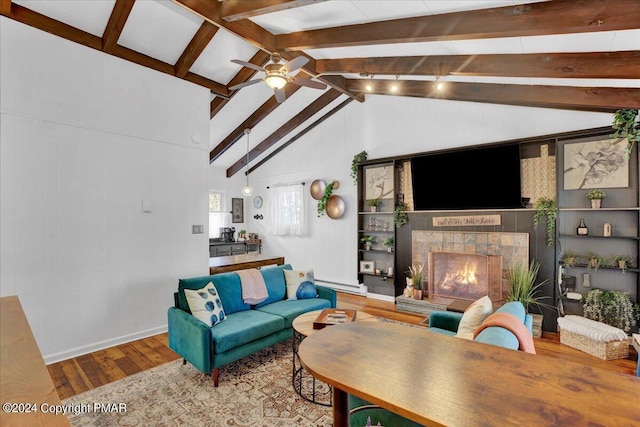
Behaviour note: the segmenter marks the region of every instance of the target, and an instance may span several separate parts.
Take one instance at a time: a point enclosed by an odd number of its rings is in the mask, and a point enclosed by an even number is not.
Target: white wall
[[[101,53],[0,17],[0,295],[18,295],[45,360],[51,362],[167,330],[167,308],[172,305],[178,278],[206,274],[208,246],[207,234],[191,235],[191,224],[207,224],[208,146],[192,142],[192,134],[200,133],[204,142],[208,140],[209,93],[206,89]],[[151,202],[151,212],[142,213],[142,200]]]
[[[251,174],[251,183],[265,199],[269,196],[265,186],[283,182],[305,181],[308,187],[314,179],[339,180],[342,186],[335,193],[345,198],[347,209],[345,216],[338,220],[316,217],[316,203],[306,191],[310,234],[303,238],[284,238],[265,235],[264,221],[254,221],[253,216],[256,212],[249,202],[247,229],[252,232],[257,231],[263,235],[264,248],[267,253],[283,255],[297,269],[313,268],[316,278],[349,285],[357,283],[357,199],[356,188],[349,175],[353,156],[365,149],[371,159],[487,143],[611,125],[612,116],[608,114],[508,106],[440,100],[384,96],[368,96],[365,103],[353,102],[291,145]],[[226,179],[222,175],[210,173],[210,182]],[[495,167],[499,167],[500,159],[496,159]]]

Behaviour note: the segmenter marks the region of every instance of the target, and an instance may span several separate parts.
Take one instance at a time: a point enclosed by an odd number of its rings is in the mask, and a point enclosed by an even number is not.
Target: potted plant
[[[394,237],[392,236],[388,237],[383,243],[384,246],[387,246],[387,251],[391,253],[392,252],[393,252],[394,241]]]
[[[591,207],[595,209],[600,208],[601,206],[602,199],[606,198],[606,193],[603,191],[599,189],[592,189],[586,194],[586,198],[590,200],[591,202]]]
[[[626,270],[626,268],[632,266],[634,262],[634,258],[630,256],[626,255],[620,255],[616,254],[612,259],[612,264],[610,264],[614,267],[619,267],[624,273]]]
[[[607,264],[607,262],[606,258],[604,258],[595,253],[591,252],[587,255],[588,260],[587,267],[589,269],[593,269],[597,271],[599,267],[600,267]]]
[[[556,202],[552,198],[546,197],[540,197],[536,203],[535,207],[536,211],[534,215],[534,229],[537,229],[539,224],[546,219],[547,239],[547,245],[552,246],[555,240],[555,226],[558,214],[558,208]]]
[[[540,266],[539,262],[532,260],[528,268],[520,262],[516,262],[507,270],[506,279],[510,286],[509,291],[506,297],[506,302],[516,301],[520,301],[523,305],[526,311],[530,312],[531,308],[535,306],[539,309],[543,308],[556,309],[552,306],[541,301],[550,297],[539,295],[540,288],[546,284],[549,280],[545,280],[536,284],[536,281]],[[534,318],[534,336],[540,337],[542,333],[542,314],[530,313]]]
[[[374,198],[376,199],[368,199],[366,202],[367,204],[370,208],[371,212],[375,212],[377,211],[377,207],[380,206],[381,202],[379,198]]]
[[[636,315],[634,312],[634,307],[628,295],[622,291],[594,289],[585,294],[582,298],[584,317],[610,325],[620,329],[627,333],[636,325]]]
[[[639,110],[635,109],[622,109],[615,112],[612,127],[615,131],[610,137],[612,140],[620,138],[626,138],[628,142],[625,148],[625,155],[626,159],[629,159],[632,150],[635,143],[640,141],[640,129],[637,120]]]
[[[565,266],[566,267],[571,268],[569,267],[574,267],[577,263],[577,255],[572,251],[565,251],[562,257],[562,260]]]
[[[238,240],[245,240],[246,238],[246,230],[242,229],[239,232]]]
[[[423,272],[424,264],[421,264],[417,266],[412,265],[408,267],[408,272],[407,284],[412,285],[413,289],[413,299],[423,299],[422,282],[423,278],[422,277]]]
[[[366,235],[361,238],[361,242],[364,243],[365,247],[365,250],[371,250],[371,246],[376,243],[377,240],[375,236],[367,235]]]
[[[408,222],[408,214],[406,213],[407,207],[406,203],[399,202],[396,206],[394,210],[394,223],[397,227],[401,227],[402,226]]]

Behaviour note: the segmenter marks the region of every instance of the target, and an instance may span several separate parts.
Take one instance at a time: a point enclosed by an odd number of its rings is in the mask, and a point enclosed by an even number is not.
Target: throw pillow
[[[313,274],[313,270],[305,271],[284,270],[285,279],[287,291],[287,299],[290,300],[314,298],[318,297]]]
[[[465,311],[459,324],[456,336],[462,338],[472,340],[475,329],[479,327],[482,323],[493,311],[492,302],[488,296],[485,296],[473,302]]]
[[[195,290],[185,289],[184,291],[190,311],[192,315],[209,326],[214,326],[226,319],[224,309],[216,288],[211,281],[206,286],[201,289]]]

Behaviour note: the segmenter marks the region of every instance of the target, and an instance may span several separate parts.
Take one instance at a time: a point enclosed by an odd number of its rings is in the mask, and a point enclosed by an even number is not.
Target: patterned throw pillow
[[[226,319],[224,309],[216,288],[212,282],[209,282],[204,288],[197,290],[184,289],[188,305],[192,315],[209,326],[214,326]]]
[[[318,297],[314,279],[313,270],[307,271],[308,272],[302,271],[284,270],[287,293],[287,299],[290,300],[314,298]]]
[[[456,336],[462,338],[472,340],[475,329],[479,327],[482,323],[493,311],[492,302],[488,296],[484,296],[471,304],[465,311],[459,324]]]

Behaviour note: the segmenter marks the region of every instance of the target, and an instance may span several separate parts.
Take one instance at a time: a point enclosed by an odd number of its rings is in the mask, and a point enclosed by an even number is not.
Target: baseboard
[[[76,348],[66,351],[44,356],[43,359],[47,365],[76,357],[122,344],[149,337],[167,332],[168,328],[167,324],[163,326],[142,331],[132,334],[94,343],[86,346]]]
[[[331,288],[338,291],[360,295],[367,295],[367,287],[361,284],[355,285],[348,285],[334,282],[326,281],[319,279],[315,279],[315,283],[319,285]]]
[[[395,302],[395,297],[387,295],[378,294],[374,293],[367,293],[367,297],[369,298],[386,301],[391,302]]]

